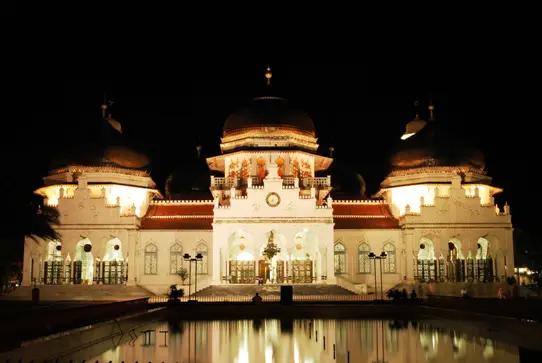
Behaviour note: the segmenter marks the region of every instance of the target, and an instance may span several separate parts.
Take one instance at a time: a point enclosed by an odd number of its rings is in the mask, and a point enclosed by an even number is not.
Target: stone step
[[[232,284],[227,285],[216,285],[208,287],[198,292],[196,296],[254,296],[256,292],[263,296],[275,295],[280,296],[280,289],[281,285],[256,285],[250,284],[248,285]],[[356,295],[356,294],[337,285],[302,284],[292,285],[294,295],[302,295],[306,296],[313,295]]]

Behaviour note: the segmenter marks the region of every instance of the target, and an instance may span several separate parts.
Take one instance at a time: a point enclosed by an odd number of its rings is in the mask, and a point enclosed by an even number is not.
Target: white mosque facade
[[[224,126],[220,155],[206,158],[210,187],[204,194],[207,198],[163,196],[148,173],[110,150],[102,163],[92,165],[72,163],[51,171],[37,193],[44,196],[47,204],[58,207],[62,222],[57,228],[62,240],[37,242],[25,240],[23,284],[114,284],[139,285],[157,293],[165,293],[171,284],[181,284],[179,269],[189,267],[184,254],[199,258],[197,265],[191,264],[192,274],[197,273],[198,288],[221,284],[256,284],[260,279],[266,283],[285,284],[336,284],[358,291],[374,289],[376,275],[386,288],[417,281],[450,284],[461,282],[489,283],[514,274],[512,225],[509,205],[496,206],[493,196],[503,190],[491,185],[491,179],[473,154],[454,159],[442,158],[429,147],[405,149],[396,154],[393,169],[381,184],[381,189],[371,198],[334,194],[333,158],[316,154],[318,146],[314,127],[309,117],[280,97],[268,96],[254,99],[251,105],[231,115]],[[405,145],[438,123],[414,120],[407,127]],[[385,259],[370,259],[371,252],[378,256],[385,252]]]

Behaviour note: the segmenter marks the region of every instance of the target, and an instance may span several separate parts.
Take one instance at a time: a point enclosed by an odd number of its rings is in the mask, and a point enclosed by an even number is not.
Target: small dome
[[[175,171],[166,178],[165,189],[166,198],[173,199],[207,200],[213,199],[210,190],[210,177],[213,175],[217,176],[220,174],[210,170],[204,157],[198,156],[191,159],[178,170]]]
[[[352,167],[337,160],[334,160],[330,167],[326,171],[316,172],[317,176],[323,177],[329,175],[331,176],[331,184],[332,188],[331,195],[333,199],[347,199],[351,200],[364,199],[366,196],[366,185],[363,177],[352,168]]]
[[[391,165],[394,170],[435,166],[471,166],[482,169],[485,167],[485,159],[483,153],[470,146],[463,140],[462,136],[458,131],[448,127],[443,122],[433,121],[426,122],[418,119],[410,122],[419,121],[426,123],[422,124],[418,122],[409,129],[407,124],[407,132],[403,135],[395,153],[391,159]],[[408,131],[416,131],[407,138],[404,137]]]
[[[249,106],[231,114],[227,119],[223,128],[224,136],[232,132],[255,127],[278,127],[293,128],[303,132],[315,135],[315,128],[312,120],[303,110],[293,107],[286,99],[273,96],[268,96],[264,97],[259,97],[254,99]]]
[[[128,141],[122,135],[118,121],[112,122],[110,118],[101,118],[99,126],[89,128],[88,132],[85,136],[86,141],[81,142],[73,149],[66,150],[52,160],[51,165],[53,169],[70,165],[97,166],[110,166],[131,169],[143,169],[149,166],[150,162],[149,157],[145,154],[128,145]]]

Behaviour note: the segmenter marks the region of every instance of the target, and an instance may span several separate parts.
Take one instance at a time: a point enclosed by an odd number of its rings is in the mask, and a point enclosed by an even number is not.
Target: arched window
[[[156,245],[152,243],[150,243],[145,247],[144,258],[144,267],[145,275],[156,275],[157,273],[157,255],[158,249]]]
[[[335,274],[341,274],[346,273],[346,250],[345,246],[341,243],[336,243],[334,247],[334,266]]]
[[[170,274],[177,274],[183,266],[183,252],[182,245],[178,243],[174,243],[170,248]]]
[[[387,255],[386,259],[384,259],[383,264],[384,262],[383,271],[385,273],[395,273],[397,272],[396,263],[396,249],[394,244],[390,242],[384,245],[383,250]]]
[[[206,243],[201,242],[197,244],[196,250],[196,254],[200,253],[203,256],[202,260],[197,263],[197,274],[201,275],[204,274],[208,274],[208,248]]]
[[[368,256],[370,252],[370,247],[367,243],[363,243],[359,245],[358,250],[358,267],[359,273],[371,273],[371,262]]]

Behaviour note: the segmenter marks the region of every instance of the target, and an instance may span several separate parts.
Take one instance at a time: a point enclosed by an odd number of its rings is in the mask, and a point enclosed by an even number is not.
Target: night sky
[[[504,192],[495,198],[501,207],[506,200],[511,206],[514,226],[527,230],[535,230],[537,221],[535,188],[539,148],[537,121],[541,117],[533,111],[534,96],[521,90],[521,79],[530,70],[502,67],[498,73],[482,64],[439,68],[403,66],[380,66],[348,64],[272,64],[273,85],[278,95],[303,108],[314,121],[320,145],[319,154],[327,154],[330,143],[335,147],[335,157],[353,166],[365,179],[369,195],[377,191],[389,168],[389,159],[407,122],[414,118],[416,108],[414,104],[419,101],[423,119],[427,119],[427,105],[431,93],[437,121],[453,125],[453,129],[486,155],[486,171],[493,177],[493,185],[503,188]],[[18,232],[18,219],[33,190],[39,188],[55,154],[62,150],[88,141],[89,132],[100,120],[104,91],[114,103],[111,110],[114,118],[121,122],[125,137],[141,144],[152,160],[152,176],[161,190],[167,175],[195,156],[198,142],[203,146],[202,155],[209,156],[218,154],[222,126],[228,115],[251,101],[264,87],[266,62],[247,64],[182,67],[182,76],[144,78],[136,75],[122,79],[99,80],[91,79],[32,79],[24,84],[25,90],[12,123],[15,132],[1,145],[10,172],[3,182],[11,188],[5,190],[9,207],[4,210],[9,225],[14,226],[7,239],[13,241]]]

